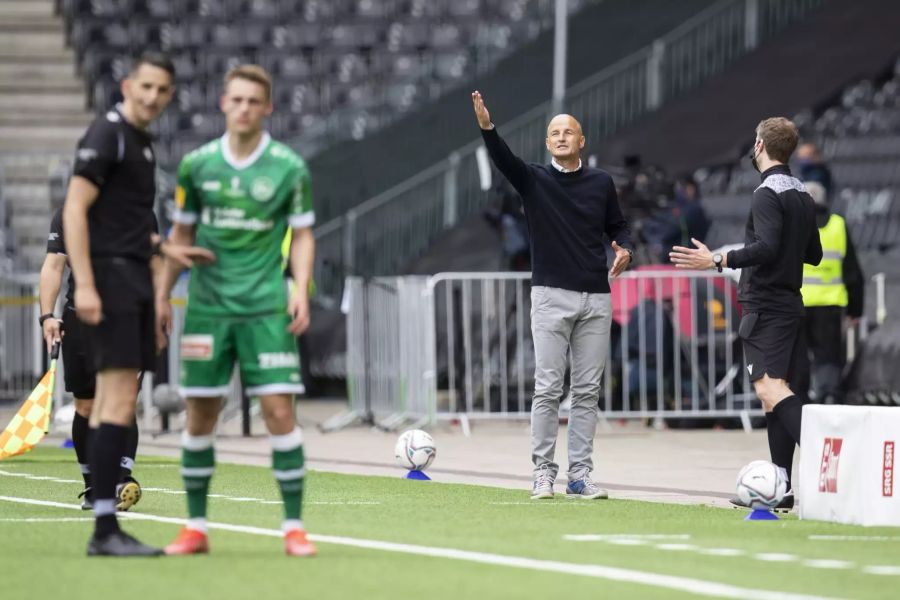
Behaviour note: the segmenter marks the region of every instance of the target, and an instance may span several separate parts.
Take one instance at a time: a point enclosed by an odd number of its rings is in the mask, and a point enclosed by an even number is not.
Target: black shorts
[[[89,349],[96,371],[118,368],[127,368],[148,371],[155,371],[155,318],[152,279],[149,265],[124,258],[93,259],[95,283],[102,303],[102,320],[97,326],[88,326],[90,345]]]
[[[802,315],[793,316],[777,315],[769,313],[745,313],[740,321],[739,334],[743,342],[744,353],[750,380],[755,381],[768,374],[770,378],[783,380],[793,382],[808,360],[804,318]]]
[[[63,312],[62,323],[64,333],[62,347],[62,353],[64,372],[65,389],[77,399],[93,399],[95,395],[95,381],[96,373],[92,359],[89,353],[89,344],[87,326],[78,319],[73,308],[66,306]]]

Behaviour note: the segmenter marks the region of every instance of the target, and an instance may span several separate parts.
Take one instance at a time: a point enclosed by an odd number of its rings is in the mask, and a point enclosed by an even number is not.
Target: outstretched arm
[[[484,142],[490,156],[495,165],[521,195],[528,184],[529,178],[529,172],[526,163],[512,152],[496,131],[484,102],[481,92],[476,91],[472,93],[473,106],[478,124],[481,129]]]

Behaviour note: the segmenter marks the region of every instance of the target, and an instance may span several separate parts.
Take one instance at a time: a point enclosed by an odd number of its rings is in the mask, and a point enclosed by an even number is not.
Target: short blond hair
[[[271,100],[272,96],[272,79],[269,73],[263,67],[253,64],[239,65],[229,70],[224,77],[224,85],[226,90],[229,83],[236,79],[240,79],[250,81],[258,84],[264,87],[267,101]]]
[[[797,146],[799,139],[799,133],[795,124],[787,118],[781,117],[773,117],[761,121],[756,130],[757,136],[761,139],[770,158],[781,163],[787,163]]]

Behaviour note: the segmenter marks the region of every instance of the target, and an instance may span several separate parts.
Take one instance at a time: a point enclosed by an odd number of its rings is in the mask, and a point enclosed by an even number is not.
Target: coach
[[[559,409],[568,356],[571,356],[571,407],[568,426],[568,475],[567,496],[586,499],[606,498],[609,494],[591,481],[593,442],[596,427],[601,376],[607,356],[612,310],[608,278],[624,271],[632,260],[632,245],[628,225],[620,209],[612,179],[607,172],[582,165],[581,154],[585,142],[580,123],[570,115],[559,114],[549,122],[545,144],[552,157],[550,164],[527,164],[511,152],[494,127],[479,91],[472,94],[475,114],[491,160],[522,197],[530,238],[532,262],[532,329],[535,351],[535,391],[532,406],[532,456],[535,472],[531,499],[551,498],[559,464],[554,462],[559,420]],[[610,238],[616,257],[611,270],[607,269],[605,236]]]
[[[807,392],[798,385],[808,367],[803,300],[801,294],[804,263],[818,266],[823,256],[814,204],[803,183],[793,176],[787,164],[798,143],[798,129],[789,119],[777,117],[762,120],[756,128],[756,137],[750,157],[754,168],[761,173],[761,182],[753,194],[743,248],[723,254],[713,254],[700,242],[693,240],[696,248],[675,247],[670,255],[674,264],[679,268],[704,269],[742,268],[738,292],[743,314],[739,329],[750,379],[765,410],[772,462],[783,468],[789,480],[795,444],[800,442],[802,404]],[[790,509],[793,505],[793,495],[787,495],[778,508]]]

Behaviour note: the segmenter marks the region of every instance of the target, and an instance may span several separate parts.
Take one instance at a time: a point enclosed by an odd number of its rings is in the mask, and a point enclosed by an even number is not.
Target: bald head
[[[546,146],[551,155],[558,161],[578,161],[585,142],[581,124],[573,116],[566,114],[560,114],[553,117],[548,125],[547,130]]]
[[[549,137],[551,131],[555,128],[572,128],[579,136],[583,135],[581,123],[576,118],[568,114],[558,114],[552,118],[548,125],[547,133]]]

